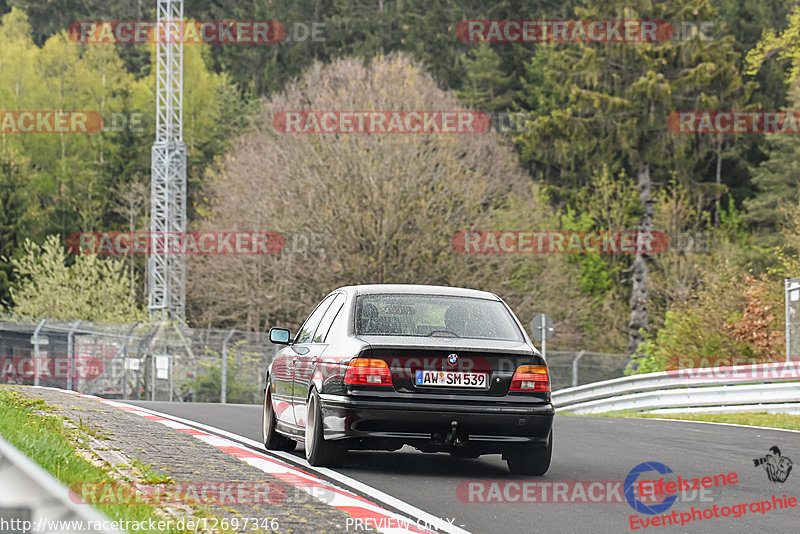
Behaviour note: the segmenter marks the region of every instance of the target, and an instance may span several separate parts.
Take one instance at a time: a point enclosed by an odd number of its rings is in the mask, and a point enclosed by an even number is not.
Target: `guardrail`
[[[763,411],[773,413],[800,413],[800,362],[777,362],[763,364],[694,369],[684,369],[624,377],[560,390],[552,394],[553,403],[557,410],[583,414],[587,414],[626,410],[645,411],[656,413],[704,412],[711,413],[747,411]]]
[[[112,522],[89,505],[74,503],[69,496],[69,489],[3,439],[0,436],[0,533],[46,533],[55,532],[64,533],[93,532],[99,534],[125,534],[122,530],[111,530]]]

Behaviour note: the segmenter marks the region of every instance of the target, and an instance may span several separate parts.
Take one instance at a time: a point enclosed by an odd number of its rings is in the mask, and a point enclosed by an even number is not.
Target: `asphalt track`
[[[394,452],[351,452],[339,472],[444,519],[454,519],[454,524],[474,533],[521,533],[728,532],[759,532],[781,533],[800,532],[800,467],[795,467],[784,483],[769,482],[765,468],[754,466],[753,459],[764,456],[772,446],[778,446],[784,456],[800,462],[800,433],[764,429],[685,422],[614,418],[557,417],[554,426],[554,453],[550,471],[543,477],[512,476],[499,456],[485,456],[475,460],[453,458],[445,454],[426,454],[407,448]],[[736,472],[736,483],[699,492],[689,491],[660,516],[677,512],[678,526],[655,526],[631,528],[630,516],[651,519],[658,516],[637,513],[625,500],[620,488],[615,502],[589,502],[602,496],[598,484],[586,496],[572,486],[558,495],[559,503],[541,503],[541,492],[523,496],[524,482],[603,481],[605,489],[624,481],[629,472],[641,462],[660,462],[673,470],[673,475],[642,474],[640,479],[665,477],[668,482],[677,476],[688,479]],[[133,404],[210,425],[260,442],[261,406],[128,401]],[[704,519],[680,525],[680,512],[728,507],[778,498],[797,498],[796,507],[761,512],[748,509],[744,515]],[[473,500],[485,497],[519,502],[470,502],[469,482],[485,484],[473,487]],[[294,454],[302,458],[301,447]]]

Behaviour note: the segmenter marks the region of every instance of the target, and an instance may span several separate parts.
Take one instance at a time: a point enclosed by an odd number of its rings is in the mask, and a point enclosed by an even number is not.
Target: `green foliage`
[[[618,268],[611,268],[609,264],[600,254],[591,253],[576,255],[569,255],[570,262],[579,264],[579,271],[578,280],[581,291],[596,299],[600,299],[612,288],[613,276]],[[593,230],[607,231],[597,227],[591,216],[585,212],[578,216],[573,208],[567,208],[566,212],[561,217],[561,226],[562,230],[573,232],[585,232]]]
[[[10,290],[14,304],[10,311],[18,315],[67,320],[83,320],[105,322],[129,322],[143,319],[143,310],[139,307],[130,291],[124,263],[118,260],[99,258],[95,255],[79,255],[71,265],[67,254],[56,236],[49,236],[42,247],[26,239],[23,248],[24,254],[19,258],[11,260],[18,285]]]
[[[745,345],[731,339],[717,322],[704,317],[697,311],[689,309],[667,311],[664,325],[657,334],[641,345],[639,355],[633,358],[629,371],[635,374],[660,371],[678,368],[711,367],[719,365],[730,365],[734,357],[743,363],[747,359],[755,356],[754,352]]]
[[[245,342],[238,342],[228,347],[228,357],[226,391],[226,401],[230,403],[253,404],[260,402],[261,388],[257,377],[251,375],[261,361],[258,354],[240,351],[239,347]],[[198,402],[220,402],[222,383],[222,354],[209,350],[207,355],[213,359],[200,361],[204,371],[187,382],[185,387],[194,391],[194,399]]]
[[[800,6],[795,6],[788,16],[788,26],[780,32],[770,27],[765,30],[761,39],[752,50],[748,52],[745,61],[747,68],[746,74],[755,75],[770,56],[776,55],[777,59],[788,64],[788,69],[786,73],[786,84],[792,86],[800,75],[800,49],[798,45],[800,41]]]
[[[764,362],[782,354],[782,319],[777,317],[782,310],[781,284],[764,276],[759,281],[748,275],[737,275],[731,266],[717,265],[718,272],[705,277],[705,286],[696,292],[694,298],[686,302],[673,305],[666,313],[664,325],[642,345],[628,367],[628,373],[643,373],[684,368],[710,367]]]
[[[757,225],[762,230],[769,230],[774,235],[786,222],[787,209],[795,205],[800,199],[798,192],[800,182],[796,170],[796,162],[800,154],[800,142],[795,135],[771,135],[767,143],[769,158],[754,171],[753,182],[756,188],[756,194],[743,202],[747,209],[746,222]],[[790,111],[800,111],[800,88],[793,90],[791,94],[792,105]]]
[[[746,244],[749,236],[744,219],[744,211],[737,209],[732,198],[729,198],[727,209],[720,210],[720,226],[718,231],[729,239],[742,245]]]
[[[29,9],[35,32],[27,13],[16,7],[2,17],[0,30],[0,108],[12,110],[70,110],[102,113],[104,124],[100,133],[60,135],[54,134],[4,134],[0,143],[0,257],[12,258],[21,255],[22,235],[41,245],[47,235],[57,234],[63,239],[73,232],[135,230],[146,228],[147,203],[136,197],[136,191],[149,190],[150,152],[154,134],[154,99],[155,73],[149,62],[155,46],[141,46],[147,52],[143,58],[121,57],[118,52],[129,48],[100,45],[83,45],[69,40],[64,27],[52,26],[63,20],[97,20],[100,13],[109,13],[108,20],[147,19],[144,12],[137,14],[96,2],[56,7],[49,2],[14,2]],[[188,149],[189,217],[194,216],[194,196],[201,187],[207,165],[225,151],[232,135],[246,124],[249,103],[241,98],[228,75],[210,72],[210,45],[185,46],[184,139]],[[0,264],[0,303],[11,305],[9,289],[14,281],[10,263]],[[132,276],[143,271],[143,262],[131,259]],[[63,19],[70,12],[75,18]]]
[[[459,97],[474,109],[488,112],[509,109],[514,101],[514,94],[510,89],[511,78],[503,72],[500,57],[488,43],[481,43],[463,60],[466,79],[463,90],[457,93]]]
[[[113,481],[115,476],[105,468],[94,465],[77,453],[78,445],[88,440],[85,433],[70,425],[65,424],[65,418],[53,416],[51,407],[40,400],[29,400],[17,392],[4,388],[0,388],[0,435],[15,447],[62,483],[69,487],[75,484],[101,484]],[[155,507],[147,504],[122,502],[115,504],[101,504],[96,507],[111,519],[117,521],[144,521],[155,516]],[[177,530],[171,527],[167,534],[177,534]]]
[[[31,225],[30,214],[28,210],[30,206],[30,199],[25,186],[24,164],[19,163],[19,157],[5,151],[0,154],[0,258],[15,258],[19,256],[21,244]],[[12,265],[6,261],[0,261],[0,307],[8,303],[10,296],[10,288],[15,279]]]
[[[626,367],[625,372],[626,375],[635,374],[643,374],[664,371],[668,361],[668,357],[661,354],[657,353],[653,339],[648,339],[639,345],[639,352]]]
[[[608,263],[597,254],[586,254],[581,260],[580,266],[579,285],[582,291],[598,299],[604,296],[612,287],[615,270],[610,268]]]
[[[735,275],[748,270],[794,276],[800,269],[797,179],[793,163],[799,154],[796,136],[749,136],[675,135],[665,127],[669,112],[690,109],[783,109],[800,70],[800,10],[789,0],[564,1],[392,0],[254,0],[242,4],[200,0],[187,4],[186,17],[198,20],[277,20],[287,28],[289,39],[273,45],[189,46],[185,48],[185,141],[189,150],[189,225],[210,220],[220,228],[296,229],[297,217],[252,208],[275,189],[260,183],[226,219],[216,221],[208,192],[224,168],[225,156],[246,158],[257,150],[247,133],[237,140],[249,149],[231,149],[234,135],[268,129],[271,117],[257,115],[259,96],[276,97],[318,60],[325,64],[349,55],[367,63],[401,50],[413,56],[441,89],[454,89],[464,105],[487,111],[527,111],[529,131],[513,135],[512,159],[520,159],[535,192],[536,203],[514,190],[505,177],[480,177],[497,188],[489,195],[465,194],[477,208],[467,223],[454,223],[462,192],[449,192],[437,178],[441,174],[460,186],[471,180],[480,162],[467,160],[477,142],[446,162],[427,165],[448,148],[426,142],[419,160],[407,146],[397,149],[405,159],[381,171],[394,146],[409,139],[345,139],[346,147],[365,142],[347,165],[340,149],[322,158],[328,138],[317,139],[277,161],[291,161],[273,186],[283,191],[298,174],[321,176],[327,190],[336,176],[369,176],[365,186],[343,187],[340,191],[363,191],[364,200],[347,207],[339,197],[319,199],[334,220],[324,231],[357,245],[355,259],[333,261],[334,266],[367,264],[406,282],[429,269],[432,283],[473,282],[502,293],[524,313],[542,307],[558,318],[562,347],[613,350],[627,333],[631,255],[613,254],[481,257],[457,258],[461,274],[445,274],[452,259],[447,236],[465,228],[598,230],[633,229],[645,212],[632,179],[643,161],[649,164],[654,186],[655,226],[675,238],[685,232],[711,232],[712,255],[672,249],[655,257],[650,270],[650,325],[661,326],[669,309],[678,313],[711,283],[718,263]],[[42,245],[47,235],[145,228],[154,109],[153,46],[84,46],[69,40],[63,30],[77,20],[153,20],[151,3],[90,0],[0,0],[0,109],[99,109],[105,114],[142,114],[144,130],[107,128],[95,135],[3,135],[0,141],[0,257],[23,260],[25,238]],[[673,23],[714,21],[711,41],[695,39],[650,44],[574,43],[531,45],[460,42],[455,24],[468,19],[520,19],[530,19],[664,19]],[[253,329],[268,326],[254,310],[275,295],[273,280],[287,281],[304,313],[313,287],[365,280],[363,272],[320,282],[299,279],[300,263],[284,256],[274,272],[254,266],[262,258],[248,258],[235,280],[247,296],[231,297],[238,289],[224,281],[208,287],[209,299],[197,307],[201,313],[215,305],[225,310],[204,324],[231,325],[240,319]],[[417,197],[405,192],[387,203],[398,210],[382,221],[375,208],[400,182],[414,183],[407,170],[430,174]],[[19,281],[10,261],[0,263],[0,302],[12,307],[10,289]],[[374,104],[389,110],[431,83],[403,87]],[[704,313],[690,304],[688,317],[669,318],[671,330],[702,326]],[[394,269],[385,266],[409,240],[416,248]],[[295,32],[322,23],[322,39],[295,39]],[[243,173],[250,177],[277,163],[251,160]],[[359,110],[368,100],[356,89],[353,99],[332,101]],[[669,357],[653,336],[642,350]],[[130,258],[131,278],[142,275],[144,261]],[[706,355],[721,338],[691,349]],[[221,196],[240,194],[228,183],[220,184]],[[445,237],[433,245],[420,242],[438,231]],[[229,279],[230,271],[214,257],[215,268]],[[53,302],[51,308],[65,311],[72,303]],[[298,107],[314,101],[310,90]],[[503,174],[517,163],[503,161]],[[63,260],[64,271],[73,267],[71,258]],[[710,313],[721,324],[729,318]],[[741,287],[726,290],[741,297]]]

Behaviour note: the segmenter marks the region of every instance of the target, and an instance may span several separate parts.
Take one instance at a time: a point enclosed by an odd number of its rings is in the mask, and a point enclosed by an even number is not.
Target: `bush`
[[[675,306],[667,312],[663,327],[640,346],[626,370],[627,374],[636,374],[678,369],[759,363],[778,358],[783,353],[783,319],[775,316],[772,311],[780,308],[780,291],[775,290],[780,285],[763,277],[759,279],[749,276],[735,276],[725,280],[726,273],[720,273],[719,277],[710,281],[698,294],[697,298],[685,304]],[[733,303],[739,304],[731,311]]]
[[[238,346],[244,342],[240,342],[228,348],[228,373],[226,387],[226,403],[253,404],[260,403],[261,393],[259,376],[253,376],[253,369],[257,369],[261,361],[257,353],[243,352],[238,351]],[[214,359],[199,362],[205,372],[193,378],[186,385],[186,389],[193,389],[196,402],[220,402],[221,398],[222,376],[222,357],[220,353],[209,351],[208,353]]]

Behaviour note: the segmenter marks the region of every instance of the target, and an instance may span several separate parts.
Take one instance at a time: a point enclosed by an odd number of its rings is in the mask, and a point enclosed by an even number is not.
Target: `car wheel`
[[[549,468],[551,461],[553,438],[553,432],[551,428],[548,438],[548,444],[544,447],[538,447],[510,453],[507,456],[507,464],[510,471],[514,474],[540,476],[545,474]]]
[[[307,417],[305,433],[305,455],[309,464],[313,466],[327,467],[340,465],[343,461],[347,451],[338,445],[324,439],[323,428],[323,419],[318,395],[315,389],[312,389],[307,404]]]
[[[267,450],[289,451],[290,452],[294,450],[297,442],[279,434],[276,428],[276,417],[272,405],[271,398],[271,394],[268,386],[262,413],[262,422],[263,442]]]

